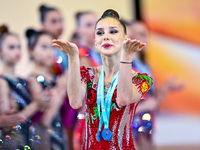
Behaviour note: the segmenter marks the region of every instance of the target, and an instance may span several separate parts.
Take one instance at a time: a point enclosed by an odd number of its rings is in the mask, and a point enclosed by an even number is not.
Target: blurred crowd
[[[83,142],[83,138],[85,127],[85,119],[84,106],[80,109],[76,110],[71,107],[67,95],[67,83],[66,79],[68,66],[68,56],[55,47],[52,47],[52,39],[58,39],[62,34],[65,26],[63,20],[63,15],[59,9],[55,7],[41,5],[39,9],[40,15],[41,29],[36,29],[30,28],[24,30],[27,40],[27,50],[29,54],[30,60],[34,62],[34,68],[27,78],[23,79],[16,76],[14,68],[20,59],[21,55],[21,45],[19,37],[17,33],[11,32],[6,25],[0,25],[0,57],[2,65],[2,69],[0,72],[0,150],[23,150],[27,149],[38,150],[80,150]],[[144,99],[141,100],[137,108],[132,126],[135,143],[137,149],[149,150],[153,149],[152,136],[154,130],[155,114],[160,103],[170,91],[177,91],[183,88],[181,84],[174,84],[174,79],[168,79],[163,85],[158,88],[153,86]],[[87,67],[94,67],[102,64],[100,53],[96,50],[94,41],[95,31],[95,25],[98,19],[98,15],[94,12],[90,11],[84,11],[75,13],[76,29],[71,36],[70,42],[77,44],[79,48],[80,64]],[[148,50],[149,34],[148,28],[143,22],[134,20],[128,21],[122,19],[127,28],[128,36],[132,39],[138,39],[148,45],[140,52],[136,54],[132,65],[134,70],[143,73],[147,73],[153,76],[150,68],[146,60],[146,51]]]

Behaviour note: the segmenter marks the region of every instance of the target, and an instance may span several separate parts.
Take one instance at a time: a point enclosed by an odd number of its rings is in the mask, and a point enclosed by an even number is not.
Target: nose
[[[106,34],[105,32],[104,39],[105,40],[109,40],[110,39],[107,32]]]

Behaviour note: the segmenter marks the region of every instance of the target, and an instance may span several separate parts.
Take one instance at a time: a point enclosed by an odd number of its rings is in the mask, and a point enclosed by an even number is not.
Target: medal
[[[97,91],[97,102],[99,117],[99,126],[97,136],[97,141],[99,141],[100,143],[102,136],[105,141],[110,141],[112,138],[112,134],[110,130],[109,131],[109,126],[110,110],[112,98],[114,91],[118,83],[118,78],[119,70],[112,81],[110,86],[108,90],[104,101],[104,72],[103,65],[102,67],[99,79]],[[103,123],[104,125],[104,129],[102,133],[101,134],[101,130]]]

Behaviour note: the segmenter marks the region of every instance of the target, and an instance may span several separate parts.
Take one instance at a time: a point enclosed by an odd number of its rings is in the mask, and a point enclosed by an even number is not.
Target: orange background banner
[[[157,86],[158,86],[172,76],[175,76],[177,82],[185,84],[183,91],[170,93],[166,98],[161,104],[160,109],[164,110],[180,112],[185,112],[200,115],[200,36],[200,1],[192,0],[164,0],[160,1],[150,0],[143,0],[142,2],[143,17],[149,28],[151,32],[151,38],[148,51],[148,61],[152,69]]]

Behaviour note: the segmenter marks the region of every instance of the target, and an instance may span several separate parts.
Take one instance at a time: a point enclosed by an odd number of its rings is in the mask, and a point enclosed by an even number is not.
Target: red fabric
[[[81,68],[81,73],[80,71],[81,76],[81,80],[87,84],[87,92],[85,101],[86,113],[86,132],[84,140],[83,148],[81,149],[86,150],[111,150],[113,149],[118,150],[122,149],[131,150],[135,150],[133,141],[132,130],[132,123],[134,115],[135,110],[138,103],[134,103],[126,106],[120,107],[118,106],[116,102],[117,88],[115,90],[112,100],[110,119],[109,128],[111,130],[112,134],[112,140],[110,141],[105,141],[102,137],[102,139],[99,143],[96,139],[96,135],[98,130],[99,121],[97,105],[96,100],[97,102],[97,84],[93,83],[94,75],[91,70],[90,68],[82,67]],[[103,127],[102,130],[103,132]]]

